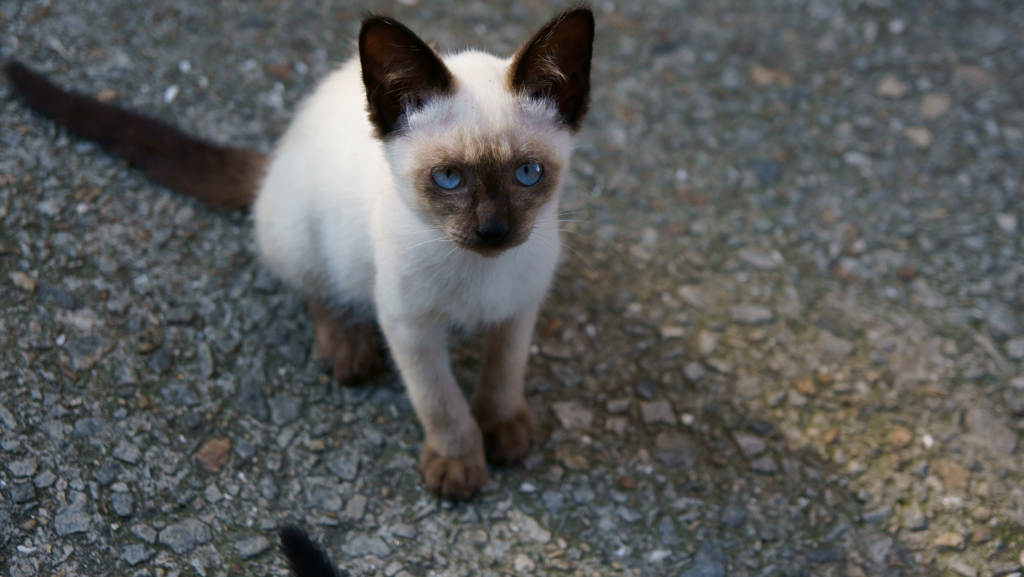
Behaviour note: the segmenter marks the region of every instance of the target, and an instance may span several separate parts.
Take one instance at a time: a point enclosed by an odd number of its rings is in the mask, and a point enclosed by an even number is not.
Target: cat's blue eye
[[[445,190],[451,190],[457,187],[462,182],[462,176],[459,170],[449,167],[437,169],[432,173],[432,178],[436,185]]]
[[[540,180],[542,173],[542,169],[540,165],[535,163],[528,163],[522,165],[516,169],[515,176],[519,183],[525,186],[531,186],[535,184]]]

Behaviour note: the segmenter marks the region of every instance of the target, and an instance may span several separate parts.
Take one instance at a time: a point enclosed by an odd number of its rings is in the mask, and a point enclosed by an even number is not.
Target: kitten
[[[488,481],[486,463],[507,464],[522,458],[529,449],[533,421],[523,393],[524,370],[537,311],[548,290],[559,254],[557,206],[575,137],[587,110],[594,23],[591,10],[578,6],[558,14],[507,60],[474,50],[441,57],[399,21],[381,15],[365,18],[358,37],[358,55],[324,80],[304,104],[269,160],[250,150],[228,149],[196,141],[161,123],[61,91],[16,62],[5,70],[28,105],[143,168],[153,179],[223,209],[253,206],[257,244],[263,262],[307,299],[319,355],[333,366],[334,377],[346,383],[365,379],[382,365],[381,332],[400,372],[426,436],[419,464],[428,490],[445,498],[466,499]],[[452,327],[483,330],[487,338],[481,377],[471,405],[463,396],[451,371],[446,335]]]

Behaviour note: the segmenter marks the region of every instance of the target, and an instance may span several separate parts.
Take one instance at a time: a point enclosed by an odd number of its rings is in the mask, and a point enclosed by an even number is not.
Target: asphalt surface
[[[564,204],[566,254],[538,327],[528,380],[541,437],[522,466],[493,470],[494,484],[469,504],[440,503],[425,492],[415,468],[421,432],[394,371],[364,388],[330,383],[311,354],[311,329],[300,300],[257,264],[245,215],[217,213],[151,184],[119,161],[29,113],[0,82],[0,563],[4,575],[285,575],[272,530],[284,522],[302,523],[353,575],[635,575],[732,576],[1021,575],[1024,550],[1024,182],[1024,3],[986,0],[599,2],[593,100]],[[312,2],[65,2],[0,0],[0,57],[17,57],[66,86],[157,116],[206,139],[269,150],[304,94],[351,51],[361,9],[386,8],[444,50],[474,46],[508,54],[561,6],[542,2],[405,2],[392,6]],[[471,334],[454,337],[459,381],[471,384],[480,358]]]

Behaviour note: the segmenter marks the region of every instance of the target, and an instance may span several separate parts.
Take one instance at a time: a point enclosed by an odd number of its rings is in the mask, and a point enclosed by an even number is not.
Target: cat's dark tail
[[[254,150],[222,147],[195,139],[162,122],[103,103],[86,96],[63,90],[17,61],[10,61],[2,68],[17,93],[30,108],[66,127],[76,135],[95,142],[139,168],[155,181],[219,209],[228,210],[248,207],[254,200],[266,162],[265,156]]]
[[[351,575],[346,571],[340,571],[333,563],[325,551],[311,540],[302,529],[295,526],[286,526],[278,530],[284,552],[296,577],[347,577]]]

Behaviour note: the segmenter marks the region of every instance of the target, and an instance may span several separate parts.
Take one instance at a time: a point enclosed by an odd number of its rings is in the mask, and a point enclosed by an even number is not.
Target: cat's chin
[[[468,251],[485,258],[495,258],[507,251],[521,245],[526,241],[528,237],[505,240],[499,243],[488,243],[473,241],[469,241],[459,238],[452,238],[453,243],[462,250]]]

